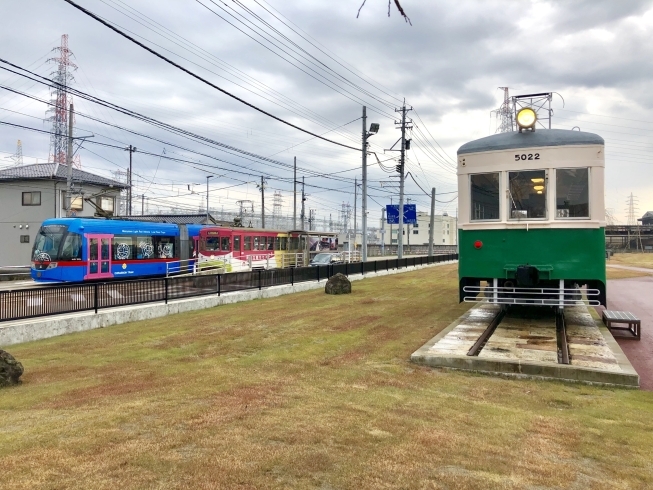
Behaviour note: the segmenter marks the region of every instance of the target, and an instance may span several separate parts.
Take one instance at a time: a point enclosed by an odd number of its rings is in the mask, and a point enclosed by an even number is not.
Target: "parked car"
[[[342,255],[339,253],[319,253],[314,256],[310,262],[309,266],[321,266],[326,265],[343,263],[344,261]]]

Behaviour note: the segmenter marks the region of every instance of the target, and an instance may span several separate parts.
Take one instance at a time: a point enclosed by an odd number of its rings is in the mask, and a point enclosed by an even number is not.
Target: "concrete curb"
[[[257,299],[271,298],[284,295],[323,288],[327,280],[316,282],[304,282],[293,285],[274,286],[269,288],[225,293],[219,295],[209,295],[170,301],[166,304],[161,302],[102,309],[96,314],[92,311],[65,314],[8,322],[0,324],[0,346],[8,346],[78,332],[138,321],[162,317],[175,314]],[[352,282],[360,280],[413,271],[457,262],[457,260],[390,270],[348,276]]]

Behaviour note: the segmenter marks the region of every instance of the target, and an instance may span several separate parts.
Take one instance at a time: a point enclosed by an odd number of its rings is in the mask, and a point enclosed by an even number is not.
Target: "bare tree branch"
[[[406,14],[399,2],[399,0],[394,0],[394,2],[398,10],[405,20],[407,22],[412,26],[412,23],[409,18]],[[365,4],[367,0],[363,0],[363,2],[359,8],[358,11],[356,18],[359,18],[360,12]],[[390,17],[391,11],[391,4],[393,0],[388,0],[388,17]]]
[[[394,0],[394,2],[397,8],[400,13],[405,19],[405,21],[409,23],[412,27],[412,24],[409,18],[404,11],[399,2],[399,0]]]
[[[367,0],[363,0],[363,2],[361,6],[360,6],[358,10],[357,17],[355,18],[359,18],[360,12],[364,5],[365,5],[366,1]]]

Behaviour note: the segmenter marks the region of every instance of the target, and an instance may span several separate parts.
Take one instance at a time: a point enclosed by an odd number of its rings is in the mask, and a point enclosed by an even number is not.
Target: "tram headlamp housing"
[[[518,112],[516,117],[520,132],[524,129],[530,129],[534,131],[537,118],[536,112],[531,108],[525,107],[527,108],[523,108]]]

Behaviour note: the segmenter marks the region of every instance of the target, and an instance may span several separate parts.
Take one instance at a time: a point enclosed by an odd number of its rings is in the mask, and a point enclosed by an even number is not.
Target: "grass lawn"
[[[653,269],[653,253],[615,253],[606,264],[623,265]]]
[[[324,488],[538,488],[650,488],[653,484],[653,393],[555,382],[509,379],[419,367],[409,362],[409,355],[468,308],[457,303],[456,266],[451,265],[353,283],[353,295],[329,296],[319,291],[233,305],[97,330],[12,347],[8,350],[25,364],[24,385],[0,391],[0,468],[3,488]]]
[[[607,279],[621,279],[628,278],[641,277],[649,275],[647,272],[622,269],[607,267],[606,269]],[[653,273],[653,270],[650,271]]]

